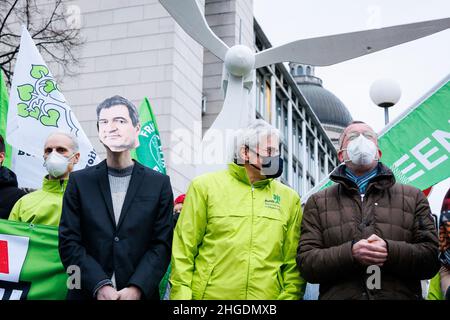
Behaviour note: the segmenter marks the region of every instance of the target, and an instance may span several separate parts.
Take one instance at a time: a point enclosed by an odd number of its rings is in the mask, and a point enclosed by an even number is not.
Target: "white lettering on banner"
[[[432,149],[425,153],[421,153],[421,149],[422,149],[431,142],[431,138],[426,138],[413,148],[410,150],[413,155],[429,170],[433,169],[434,168],[443,162],[448,159],[448,156],[444,155],[435,160],[436,161],[430,162],[428,159],[439,150],[437,147],[433,147]]]
[[[450,133],[448,132],[443,131],[439,130],[437,130],[432,134],[435,139],[450,153],[450,143],[446,140],[450,140]]]
[[[449,156],[445,154],[432,161],[428,159],[439,151],[450,153],[450,132],[439,130],[437,130],[432,133],[432,137],[446,150],[439,149],[436,145],[423,154],[422,150],[433,141],[428,137],[427,137],[421,141],[410,150],[411,155],[421,163],[426,170],[430,171],[448,160]],[[423,175],[425,171],[421,169],[414,172],[410,171],[417,167],[417,163],[412,162],[402,169],[399,168],[411,158],[408,154],[404,154],[392,165],[393,171],[400,175],[404,183],[408,183],[413,181]],[[409,176],[405,175],[411,172]]]
[[[20,300],[22,295],[23,291],[19,290],[13,290],[12,292],[9,300]]]
[[[148,134],[151,134],[155,132],[155,129],[153,124],[149,124],[151,125],[147,125],[142,128],[140,132],[140,135],[145,137],[148,138]]]

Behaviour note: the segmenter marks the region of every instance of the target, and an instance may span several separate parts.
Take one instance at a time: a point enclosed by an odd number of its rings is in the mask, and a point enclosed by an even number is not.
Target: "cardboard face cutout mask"
[[[117,105],[109,108],[105,108],[100,111],[98,123],[99,135],[100,141],[110,150],[114,152],[121,152],[133,149],[139,146],[139,140],[138,138],[140,126],[138,125],[134,128],[128,109],[125,105]]]

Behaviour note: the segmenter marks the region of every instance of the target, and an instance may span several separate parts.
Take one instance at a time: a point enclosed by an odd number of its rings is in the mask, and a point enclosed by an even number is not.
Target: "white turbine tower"
[[[252,72],[258,68],[281,62],[293,62],[318,66],[327,66],[369,54],[442,31],[450,27],[450,18],[439,19],[376,29],[294,41],[290,43],[265,50],[255,54],[251,49],[242,45],[237,45],[230,48],[218,37],[211,30],[196,0],[159,0],[179,25],[196,41],[224,62],[224,80],[225,98],[223,108],[210,128],[204,135],[200,149],[203,157],[205,151],[212,151],[207,156],[207,160],[214,163],[203,163],[197,166],[196,174],[200,174],[223,168],[229,159],[227,156],[233,143],[232,138],[228,133],[232,132],[249,124],[248,95],[252,85]]]

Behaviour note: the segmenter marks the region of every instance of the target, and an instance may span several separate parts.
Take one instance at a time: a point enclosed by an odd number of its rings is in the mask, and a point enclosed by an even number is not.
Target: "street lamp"
[[[388,109],[396,104],[399,100],[401,96],[401,89],[399,84],[395,81],[388,79],[379,79],[372,84],[370,88],[370,96],[373,102],[379,107],[384,108],[385,112],[385,125],[389,124],[389,113]]]

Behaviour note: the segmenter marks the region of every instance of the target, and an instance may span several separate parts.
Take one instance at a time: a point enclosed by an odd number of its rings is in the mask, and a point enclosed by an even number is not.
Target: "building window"
[[[283,169],[282,178],[287,184],[288,180],[288,173],[287,166],[288,162],[287,157],[287,149],[286,151],[285,146],[283,146],[283,159],[285,166],[286,164],[286,168],[284,171]]]
[[[265,91],[263,77],[258,73],[256,77],[256,110],[258,114],[264,118],[265,118]]]
[[[297,122],[295,121],[293,121],[292,128],[292,153],[295,157],[296,159],[298,156],[298,146],[296,140],[297,142]]]
[[[325,160],[323,155],[322,155],[318,158],[320,158],[320,169],[319,167],[320,175],[320,180],[322,180],[325,176]]]
[[[299,187],[299,178],[297,172],[297,164],[298,163],[294,162],[293,167],[293,189],[297,191],[298,193]]]
[[[281,112],[281,101],[278,97],[276,100],[276,127],[281,130],[281,121],[282,117]]]
[[[299,124],[297,128],[298,134],[297,145],[298,143],[298,158],[301,163],[303,163],[303,152],[302,135],[302,129],[300,123]]]
[[[298,191],[300,195],[303,195],[303,180],[302,169],[299,165],[298,176],[299,182],[299,186]]]
[[[287,107],[286,109],[284,102],[283,104],[283,117],[284,121],[283,128],[283,136],[286,141],[287,141],[288,135],[288,114]]]
[[[269,82],[266,81],[265,84],[265,104],[263,110],[264,116],[269,123],[271,122],[272,104],[272,90]]]

